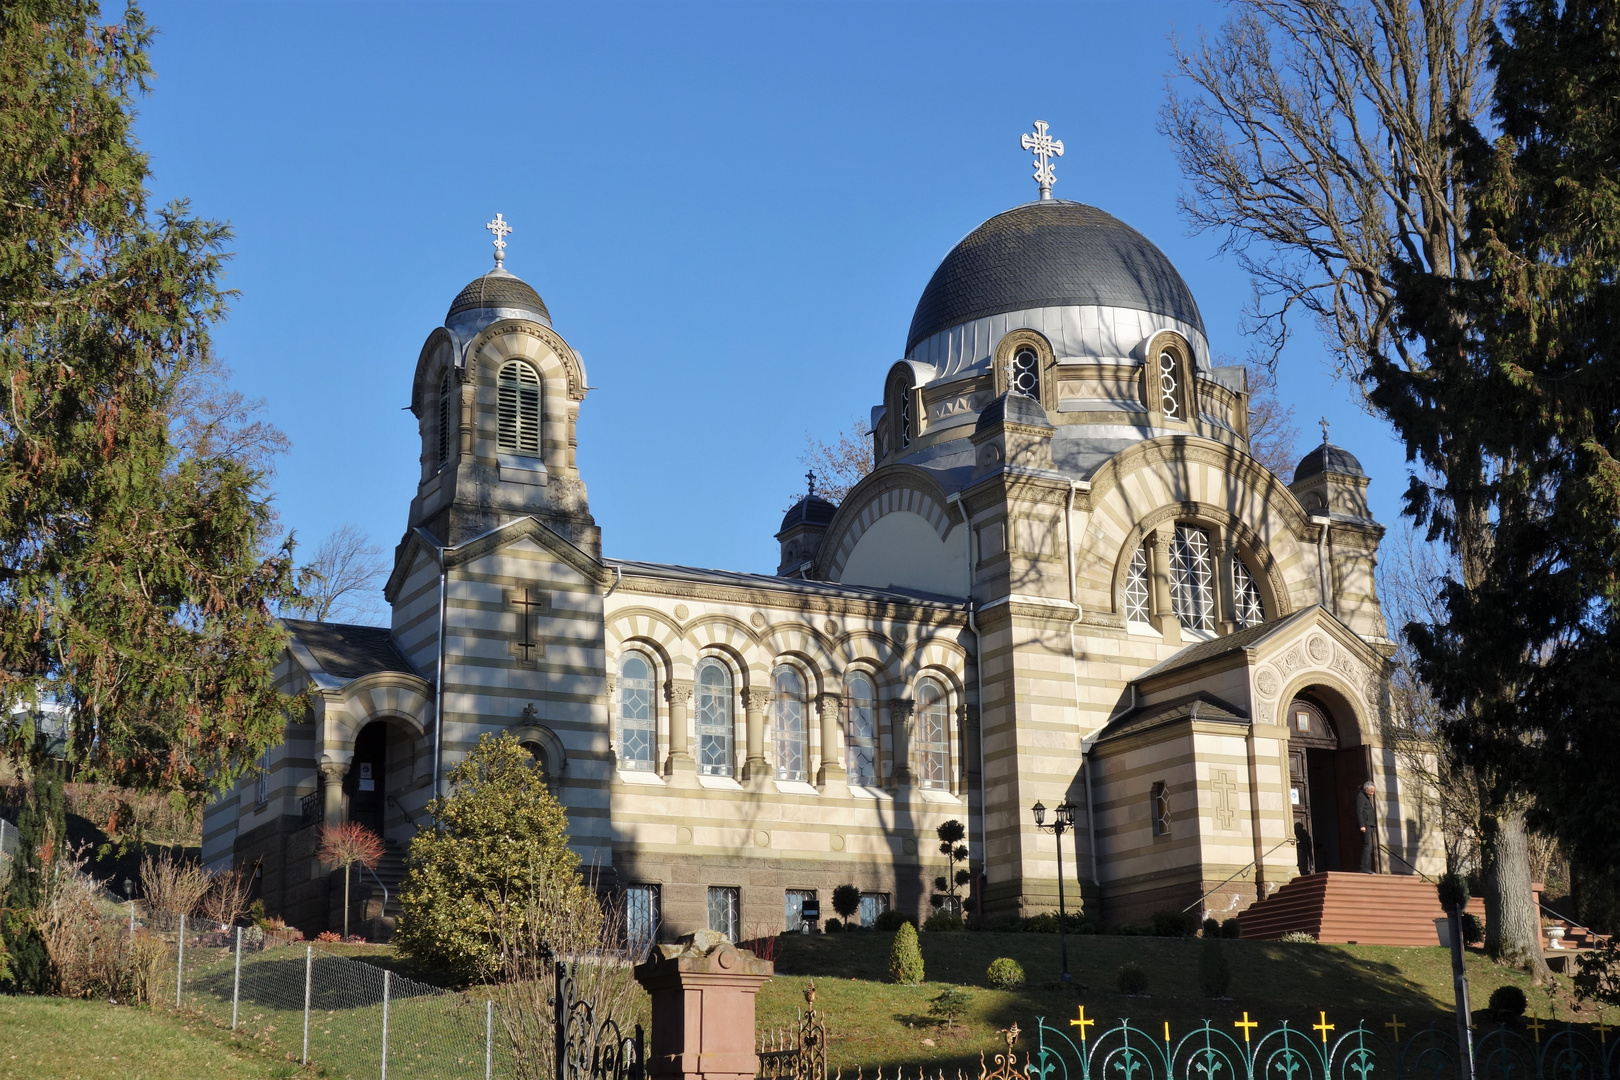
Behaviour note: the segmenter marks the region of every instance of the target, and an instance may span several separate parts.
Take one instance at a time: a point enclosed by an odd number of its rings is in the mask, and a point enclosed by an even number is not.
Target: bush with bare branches
[[[226,927],[233,925],[247,913],[249,906],[248,896],[257,862],[251,867],[236,865],[227,870],[213,873],[208,890],[198,904],[198,913]]]
[[[163,852],[155,856],[149,853],[142,857],[140,872],[143,894],[151,911],[175,919],[195,913],[201,900],[208,892],[212,884],[212,876],[198,863],[170,852]]]

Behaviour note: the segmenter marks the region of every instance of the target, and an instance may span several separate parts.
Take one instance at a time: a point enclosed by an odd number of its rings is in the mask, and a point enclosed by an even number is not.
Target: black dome
[[[1147,311],[1175,318],[1203,331],[1203,323],[1192,294],[1168,258],[1146,237],[1107,213],[1089,205],[1063,200],[1045,200],[1021,205],[990,218],[957,244],[937,268],[919,300],[908,335],[906,352],[932,334],[980,318],[1031,308],[1068,306],[1112,306]]]
[[[539,294],[525,282],[501,268],[497,267],[472,281],[457,294],[448,311],[446,321],[462,312],[475,309],[507,308],[526,311],[539,315],[545,322],[550,323],[549,311]]]
[[[1357,477],[1366,476],[1359,461],[1348,451],[1334,444],[1323,442],[1303,457],[1295,468],[1294,482],[1326,472]]]
[[[811,494],[801,498],[789,509],[783,518],[779,533],[801,524],[824,525],[831,523],[837,509],[836,505],[816,495]]]
[[[1035,426],[1052,427],[1049,415],[1039,401],[1022,393],[1007,392],[993,401],[982,410],[975,425],[975,433],[983,431],[994,424],[1004,422]]]

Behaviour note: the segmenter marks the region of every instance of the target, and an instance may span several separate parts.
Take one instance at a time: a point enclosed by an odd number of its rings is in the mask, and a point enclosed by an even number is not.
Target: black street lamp
[[[1073,980],[1069,970],[1066,947],[1066,911],[1062,857],[1063,833],[1073,827],[1073,807],[1065,800],[1056,807],[1054,820],[1051,825],[1045,824],[1046,807],[1038,801],[1032,809],[1037,828],[1053,831],[1057,842],[1058,874],[1060,911],[1059,926],[1062,969],[1060,977],[1060,984],[1072,984]]]

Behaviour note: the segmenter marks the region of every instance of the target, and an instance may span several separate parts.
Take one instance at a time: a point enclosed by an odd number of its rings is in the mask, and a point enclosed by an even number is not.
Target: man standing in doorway
[[[1361,873],[1373,873],[1373,858],[1376,841],[1376,821],[1374,803],[1375,784],[1369,779],[1363,785],[1356,798],[1356,813],[1362,841],[1360,867]]]

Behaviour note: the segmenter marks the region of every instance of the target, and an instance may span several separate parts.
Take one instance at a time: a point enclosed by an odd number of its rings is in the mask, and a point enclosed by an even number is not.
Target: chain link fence
[[[255,1042],[277,1057],[319,1065],[325,1076],[353,1080],[436,1080],[511,1077],[513,1070],[503,1026],[490,1000],[431,986],[380,967],[257,928],[230,927],[146,912],[133,902],[121,905],[131,939],[142,934],[158,936],[169,944],[166,994],[160,984],[155,1003],[205,1016]]]

